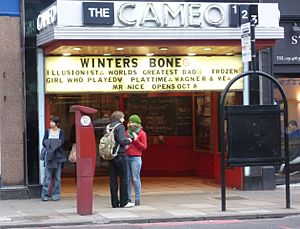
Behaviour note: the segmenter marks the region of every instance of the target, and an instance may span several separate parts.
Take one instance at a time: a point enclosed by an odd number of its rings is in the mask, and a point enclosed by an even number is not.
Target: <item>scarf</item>
[[[128,128],[128,136],[131,138],[133,138],[133,132],[135,132],[138,136],[138,132],[139,133],[141,129],[141,125],[139,124],[133,124],[135,125],[130,125]]]

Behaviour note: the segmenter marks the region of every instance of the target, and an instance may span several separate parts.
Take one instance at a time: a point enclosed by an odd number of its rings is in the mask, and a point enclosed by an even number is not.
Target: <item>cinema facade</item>
[[[37,14],[33,20],[27,20],[27,28],[37,28],[37,35],[28,31],[27,41],[26,68],[27,116],[26,173],[27,187],[32,190],[31,195],[37,194],[42,180],[43,166],[39,158],[42,138],[51,115],[58,115],[62,118],[61,127],[66,131],[66,141],[65,148],[68,153],[75,140],[74,133],[74,114],[69,112],[71,105],[78,104],[94,108],[99,111],[91,117],[95,128],[95,137],[98,142],[109,115],[115,110],[123,110],[126,116],[135,113],[141,117],[143,127],[147,133],[149,146],[143,157],[142,176],[197,176],[211,179],[220,182],[219,106],[220,94],[230,80],[244,70],[241,54],[241,31],[238,15],[246,16],[247,3],[201,2],[162,2],[84,1],[57,0]],[[284,37],[284,30],[279,24],[280,14],[276,3],[252,3],[258,6],[258,23],[255,30],[259,69],[265,71],[268,65],[265,60],[270,58],[265,51],[274,46],[275,41]],[[227,170],[227,185],[245,190],[245,172],[243,167]],[[244,82],[239,80],[234,86],[227,100],[226,104],[243,104]],[[97,156],[96,176],[107,175],[107,164]],[[67,163],[63,172],[63,177],[74,176],[74,166]],[[261,95],[270,94],[261,89]],[[36,83],[36,89],[29,87]],[[261,88],[271,89],[261,84]],[[34,55],[30,48],[35,49]]]

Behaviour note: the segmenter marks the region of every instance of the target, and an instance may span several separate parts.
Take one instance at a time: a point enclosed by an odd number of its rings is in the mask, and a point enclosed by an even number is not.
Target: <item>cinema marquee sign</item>
[[[133,3],[124,3],[114,9],[114,3],[100,2],[83,2],[83,24],[113,25],[115,12],[116,12],[117,20],[122,24],[126,26],[134,26],[136,25],[143,26],[150,23],[158,27],[162,26],[166,27],[171,26],[174,21],[177,21],[177,26],[194,26],[201,27],[202,22],[199,17],[203,17],[206,23],[212,26],[219,26],[225,19],[225,11],[222,6],[216,4],[212,4],[205,7],[201,4],[192,3],[188,4],[181,3],[177,4],[173,3],[149,3],[143,4]],[[138,12],[143,12],[140,16]]]
[[[212,90],[223,90],[230,80],[242,71],[241,56],[236,56],[228,57],[224,56],[220,57],[188,57],[184,56],[164,57],[105,57],[88,56],[84,57],[45,57],[45,89],[46,93],[65,93],[88,92],[140,92],[153,91],[157,92],[170,91],[189,91]],[[243,87],[242,81],[239,81],[233,85],[233,89],[241,90]]]
[[[250,4],[211,3],[203,2],[143,2],[139,1],[135,2],[113,1],[106,2],[96,1],[82,1],[58,1],[40,13],[37,23],[39,31],[51,25],[62,27],[74,27],[78,26],[97,27],[112,27],[116,28],[125,27],[144,28],[142,27],[163,28],[193,28],[218,27],[222,28],[231,27],[240,27],[238,22],[240,15],[249,17],[243,13],[243,9]],[[274,4],[268,5],[262,3],[253,5],[258,5],[260,15],[269,15],[269,17],[262,16],[262,20],[258,23],[263,25],[267,18],[267,24],[271,27],[277,26],[278,22],[274,16],[278,11]]]

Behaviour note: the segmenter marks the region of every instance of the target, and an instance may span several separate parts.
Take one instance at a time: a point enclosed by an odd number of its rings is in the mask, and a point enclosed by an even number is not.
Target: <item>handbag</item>
[[[40,160],[45,161],[47,155],[47,151],[45,147],[43,147],[41,151],[40,158]]]
[[[72,163],[76,163],[76,158],[77,160],[76,155],[76,143],[73,143],[72,148],[69,155],[68,160],[68,161]]]

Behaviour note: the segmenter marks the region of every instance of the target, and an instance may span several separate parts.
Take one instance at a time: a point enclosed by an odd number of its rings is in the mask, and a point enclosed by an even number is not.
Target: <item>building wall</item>
[[[0,56],[0,118],[0,147],[1,165],[0,169],[1,173],[1,188],[8,186],[24,185],[24,146],[23,135],[24,131],[23,96],[22,65],[20,34],[20,17],[0,16],[0,23],[1,32],[0,37],[0,45],[1,49]]]

